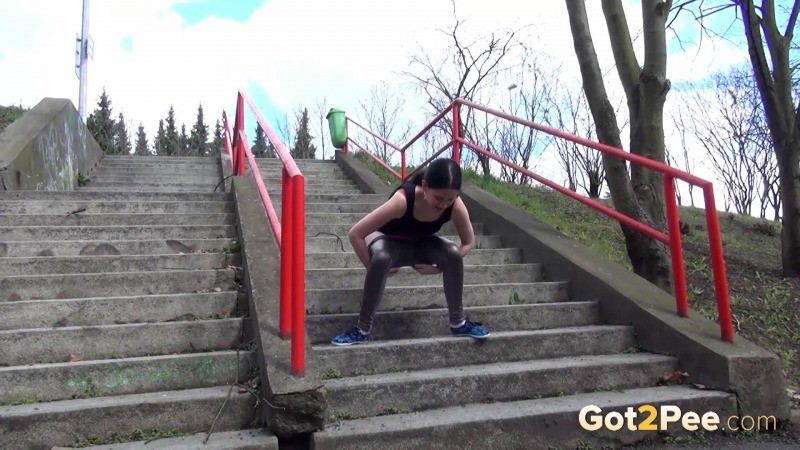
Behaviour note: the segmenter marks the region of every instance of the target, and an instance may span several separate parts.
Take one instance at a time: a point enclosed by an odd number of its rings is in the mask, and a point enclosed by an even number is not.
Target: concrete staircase
[[[632,327],[600,325],[596,302],[570,302],[569,283],[546,279],[546,269],[503,239],[486,232],[482,223],[474,224],[478,245],[465,259],[464,305],[471,319],[484,322],[493,334],[486,342],[450,337],[440,276],[421,276],[406,268],[390,279],[373,328],[373,342],[363,345],[337,348],[329,343],[335,335],[356,324],[365,273],[346,236],[350,226],[386,199],[387,195],[363,194],[335,162],[297,161],[307,180],[307,254],[306,291],[308,336],[319,368],[324,371],[329,408],[325,429],[312,435],[312,449],[430,448],[574,448],[585,440],[597,442],[599,434],[579,433],[578,410],[592,403],[608,411],[649,402],[672,404],[697,411],[735,411],[735,398],[730,394],[678,386],[656,387],[659,377],[673,373],[678,367],[674,357],[638,352]],[[621,431],[604,434],[608,443],[640,439],[642,433]],[[271,188],[279,186],[273,176],[280,168],[275,162],[260,162]],[[450,223],[440,234],[458,243],[458,237]]]
[[[16,191],[0,193],[0,440],[5,450],[134,442],[122,448],[138,448],[151,438],[160,438],[146,447],[200,447],[213,423],[212,448],[277,448],[277,440],[268,433],[248,429],[256,416],[255,396],[235,383],[254,390],[254,354],[248,347],[247,301],[239,286],[238,232],[232,195],[213,190],[222,178],[219,160],[211,158],[106,156],[82,188],[69,192]]]

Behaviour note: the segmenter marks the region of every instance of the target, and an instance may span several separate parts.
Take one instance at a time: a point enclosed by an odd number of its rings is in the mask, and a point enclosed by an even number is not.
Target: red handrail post
[[[292,263],[293,255],[292,249],[294,236],[294,230],[292,226],[293,218],[293,211],[294,199],[292,181],[285,166],[282,171],[282,217],[281,222],[282,234],[280,254],[281,258],[280,289],[279,324],[279,333],[282,338],[286,339],[290,337],[292,331],[291,308],[293,289],[292,277],[293,267]]]
[[[406,174],[407,170],[406,165],[406,150],[403,150],[399,153],[401,153],[401,179],[404,183],[406,180]]]
[[[676,300],[677,312],[680,317],[689,317],[689,311],[682,245],[680,226],[679,211],[676,199],[676,186],[674,176],[665,173],[663,181],[664,185],[669,241],[673,273],[673,287]]]
[[[713,270],[718,309],[719,320],[722,339],[729,342],[733,342],[734,338],[734,334],[732,322],[732,314],[730,306],[729,297],[728,286],[724,261],[722,240],[712,184],[709,183],[703,186],[708,234],[710,245],[712,266]]]
[[[305,284],[304,280],[305,260],[305,205],[304,178],[301,174],[291,179],[294,204],[293,209],[293,221],[290,225],[292,229],[292,250],[294,254],[292,258],[292,325],[291,351],[292,357],[292,368],[294,375],[304,376],[305,364],[304,356],[305,342]]]
[[[460,165],[460,156],[461,144],[459,140],[461,138],[460,133],[460,105],[458,101],[454,101],[452,105],[453,113],[453,131],[452,135],[453,139],[453,153],[452,158]]]
[[[244,147],[240,139],[237,139],[233,150],[235,155],[233,160],[234,166],[234,175],[243,175],[245,172],[244,168],[245,166],[245,156]],[[237,94],[237,101],[235,123],[235,128],[234,132],[238,137],[240,132],[245,133],[244,116],[244,99],[240,92]]]

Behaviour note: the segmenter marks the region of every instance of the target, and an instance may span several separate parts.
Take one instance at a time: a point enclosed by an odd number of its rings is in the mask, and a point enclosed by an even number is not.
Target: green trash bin
[[[335,148],[342,148],[346,145],[347,141],[346,114],[344,110],[335,108],[331,108],[326,117],[328,119],[329,125],[330,136],[332,144]]]

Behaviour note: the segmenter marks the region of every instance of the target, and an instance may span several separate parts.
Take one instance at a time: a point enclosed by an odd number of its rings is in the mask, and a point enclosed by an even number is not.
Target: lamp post
[[[81,36],[76,39],[76,67],[75,65],[76,75],[79,80],[79,88],[78,109],[80,117],[84,122],[86,119],[86,92],[87,84],[88,60],[93,56],[93,43],[89,33],[89,0],[83,0],[82,11],[82,23]]]

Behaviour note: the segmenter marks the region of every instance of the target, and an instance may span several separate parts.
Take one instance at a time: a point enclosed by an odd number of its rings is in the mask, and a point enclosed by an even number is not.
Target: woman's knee
[[[384,246],[377,243],[372,249],[370,253],[370,268],[374,268],[380,270],[388,271],[391,265],[392,260],[392,256],[390,251]]]

